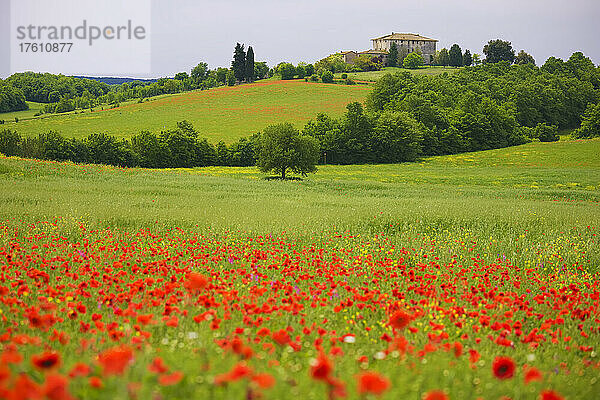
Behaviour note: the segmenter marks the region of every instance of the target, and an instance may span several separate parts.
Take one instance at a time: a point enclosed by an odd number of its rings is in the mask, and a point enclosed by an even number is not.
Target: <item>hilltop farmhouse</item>
[[[385,63],[387,59],[388,52],[392,43],[396,43],[398,49],[404,48],[409,53],[416,51],[421,53],[426,65],[432,64],[435,53],[438,40],[411,33],[393,33],[370,40],[373,42],[372,49],[360,52],[350,51],[342,51],[341,54],[345,63],[352,63],[355,59],[361,55],[367,55],[377,59]]]

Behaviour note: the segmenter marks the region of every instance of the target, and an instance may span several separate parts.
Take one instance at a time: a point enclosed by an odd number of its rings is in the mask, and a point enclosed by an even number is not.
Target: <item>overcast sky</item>
[[[567,59],[574,51],[582,51],[596,63],[600,64],[600,30],[598,20],[600,13],[600,0],[407,0],[305,0],[301,1],[281,0],[149,0],[152,6],[151,19],[151,72],[140,76],[171,76],[178,71],[187,71],[201,60],[209,63],[210,67],[229,66],[234,45],[238,42],[253,46],[257,61],[266,61],[272,65],[284,60],[295,63],[299,61],[314,62],[331,53],[341,50],[365,50],[371,48],[371,38],[394,32],[416,33],[439,40],[438,49],[457,43],[464,49],[468,48],[473,53],[481,53],[483,45],[489,40],[499,38],[511,41],[517,51],[523,49],[533,55],[539,66],[551,55]]]

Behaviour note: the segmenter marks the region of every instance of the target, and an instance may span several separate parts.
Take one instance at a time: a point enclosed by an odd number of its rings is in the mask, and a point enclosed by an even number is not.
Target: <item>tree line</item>
[[[350,103],[343,117],[335,118],[320,113],[299,131],[290,126],[271,127],[229,145],[222,142],[213,145],[199,135],[190,123],[182,121],[175,128],[158,133],[142,132],[127,140],[99,133],[83,139],[67,139],[55,132],[41,134],[34,138],[24,138],[12,130],[0,131],[0,153],[34,158],[155,168],[170,167],[191,167],[212,165],[235,166],[270,166],[284,162],[293,165],[288,159],[301,160],[304,166],[312,159],[321,164],[389,163],[413,161],[422,156],[449,154],[498,148],[522,144],[532,140],[549,141],[558,140],[558,129],[577,128],[573,137],[592,137],[600,135],[600,69],[581,53],[575,53],[566,61],[552,57],[540,68],[531,64],[511,65],[506,61],[465,68],[452,75],[422,76],[407,73],[387,74],[377,82],[368,97],[365,108],[359,103]],[[268,153],[288,155],[271,163],[264,160]]]

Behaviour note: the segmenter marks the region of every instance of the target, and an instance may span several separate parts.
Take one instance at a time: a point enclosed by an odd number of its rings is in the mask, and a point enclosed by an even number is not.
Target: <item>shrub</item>
[[[310,81],[314,82],[318,82],[319,78],[318,75],[314,74],[313,73],[310,77]]]
[[[348,74],[347,73],[343,73],[341,76],[342,79],[346,79],[348,78]]]
[[[542,142],[553,142],[559,140],[558,131],[558,127],[554,125],[548,125],[545,123],[539,123],[535,128],[534,132],[534,136]]]
[[[8,129],[3,129],[5,130],[0,131],[0,153],[9,156],[16,156],[21,155],[21,145],[22,139],[19,133]]]
[[[332,72],[330,71],[324,71],[321,76],[321,79],[323,83],[333,83],[334,76]]]
[[[278,68],[277,68],[280,75],[281,75],[281,79],[285,80],[289,80],[293,79],[297,72],[296,68],[291,64],[290,63],[282,62],[284,63],[279,64]]]
[[[347,78],[344,80],[344,84],[349,85],[355,85],[356,83],[355,81],[349,78]]]

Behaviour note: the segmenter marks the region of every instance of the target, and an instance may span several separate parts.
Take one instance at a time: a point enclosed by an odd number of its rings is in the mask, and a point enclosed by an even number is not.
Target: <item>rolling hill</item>
[[[157,97],[141,103],[129,103],[113,109],[78,112],[64,115],[47,115],[18,122],[7,120],[4,127],[15,130],[24,135],[30,136],[52,130],[57,131],[67,137],[84,137],[92,133],[104,132],[119,137],[125,138],[144,130],[156,132],[174,127],[177,121],[187,120],[192,123],[202,136],[215,143],[221,140],[229,143],[259,131],[268,125],[279,122],[292,122],[300,127],[319,112],[323,112],[333,115],[341,115],[348,103],[356,101],[363,102],[370,90],[370,86],[312,83],[297,80],[293,81],[267,81],[231,87],[225,87]]]

